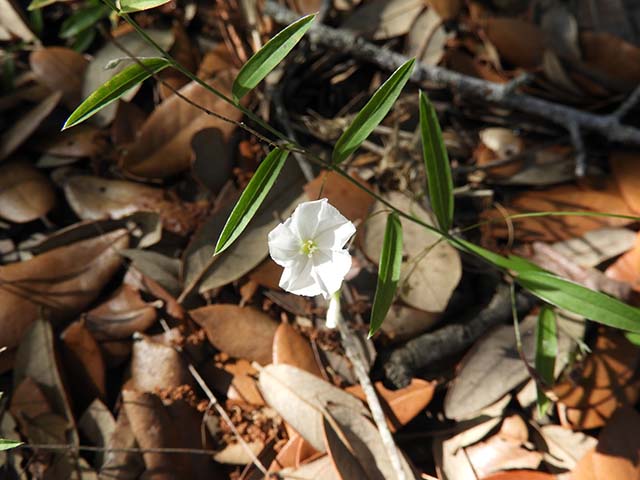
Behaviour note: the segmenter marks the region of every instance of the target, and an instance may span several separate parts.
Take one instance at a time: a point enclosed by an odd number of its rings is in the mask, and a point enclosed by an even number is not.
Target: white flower
[[[327,299],[339,289],[345,276],[351,267],[351,256],[343,247],[355,232],[355,226],[325,199],[298,204],[291,217],[270,232],[268,238],[269,251],[273,260],[284,269],[279,285],[285,290],[298,295],[313,296],[321,294]]]

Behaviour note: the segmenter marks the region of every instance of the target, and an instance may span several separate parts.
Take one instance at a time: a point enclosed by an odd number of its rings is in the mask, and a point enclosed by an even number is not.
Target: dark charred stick
[[[458,323],[445,326],[433,332],[426,333],[411,340],[391,353],[383,367],[386,378],[398,389],[407,386],[416,372],[430,365],[439,360],[460,352],[468,347],[489,329],[510,319],[512,315],[510,287],[504,283],[499,283],[489,303],[479,313],[466,323]],[[516,296],[516,305],[519,316],[527,312],[534,306],[535,300],[531,295],[518,292]]]
[[[595,132],[610,141],[636,145],[640,145],[640,129],[621,123],[619,114],[614,113],[602,115],[584,111],[525,94],[514,91],[513,84],[500,84],[469,76],[437,66],[428,66],[417,61],[411,80],[424,88],[433,87],[434,84],[448,87],[457,94],[481,100],[511,109],[535,115],[562,127],[568,130],[576,127],[581,131]],[[393,71],[410,58],[374,44],[347,31],[331,28],[315,23],[306,36],[311,43],[352,55],[356,59],[374,64],[385,70]],[[298,19],[298,15],[272,0],[266,0],[264,12],[280,24],[289,24]],[[633,105],[638,95],[633,95],[628,104]]]

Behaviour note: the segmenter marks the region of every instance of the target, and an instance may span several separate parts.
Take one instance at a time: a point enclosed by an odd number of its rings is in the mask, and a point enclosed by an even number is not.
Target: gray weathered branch
[[[595,114],[552,102],[515,91],[511,84],[498,84],[458,73],[441,67],[425,65],[417,62],[411,80],[416,83],[427,88],[435,84],[446,86],[456,93],[465,96],[482,100],[515,110],[538,116],[569,130],[596,132],[610,141],[628,144],[640,145],[640,129],[623,124],[618,112],[603,115]],[[410,58],[374,44],[347,31],[332,28],[315,23],[308,33],[307,38],[311,43],[349,54],[362,61],[372,63],[385,70],[393,71]],[[298,19],[298,15],[282,6],[274,0],[266,0],[264,12],[280,24],[288,24]],[[638,100],[633,98],[631,104]],[[639,91],[634,97],[640,95]]]

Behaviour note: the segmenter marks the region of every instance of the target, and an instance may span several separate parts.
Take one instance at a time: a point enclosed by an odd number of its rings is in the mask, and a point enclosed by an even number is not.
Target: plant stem
[[[403,468],[400,454],[387,424],[383,410],[378,397],[369,376],[363,360],[360,354],[355,337],[353,333],[345,322],[340,310],[339,302],[340,292],[335,294],[337,305],[336,323],[341,335],[342,343],[346,354],[353,366],[354,371],[363,390],[374,421],[380,434],[382,442],[386,451],[397,480],[406,480],[407,477]]]

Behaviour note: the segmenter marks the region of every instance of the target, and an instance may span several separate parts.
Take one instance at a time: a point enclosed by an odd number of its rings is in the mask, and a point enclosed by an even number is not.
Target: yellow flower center
[[[301,253],[311,258],[313,254],[318,248],[317,244],[312,240],[307,240],[302,243],[301,248]]]

